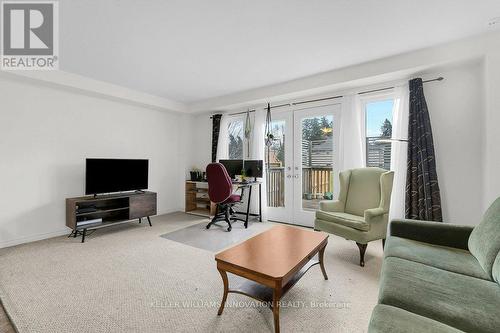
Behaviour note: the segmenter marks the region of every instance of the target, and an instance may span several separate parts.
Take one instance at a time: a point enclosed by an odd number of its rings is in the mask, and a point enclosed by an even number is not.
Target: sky
[[[389,121],[393,122],[392,115],[393,104],[393,100],[386,100],[384,101],[380,101],[368,103],[366,106],[366,134],[368,137],[375,136],[380,136],[381,133],[380,129],[385,119],[389,119]]]

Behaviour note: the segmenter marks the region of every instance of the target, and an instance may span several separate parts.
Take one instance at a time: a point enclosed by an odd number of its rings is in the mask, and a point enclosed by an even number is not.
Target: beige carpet
[[[220,317],[216,315],[222,292],[222,282],[215,265],[214,253],[162,238],[159,235],[207,220],[180,213],[176,213],[153,218],[153,228],[143,224],[127,224],[96,232],[83,244],[71,238],[59,237],[0,250],[0,298],[8,314],[19,332],[228,332],[236,331],[251,332],[273,332],[272,312],[243,296],[230,293],[224,314]],[[283,299],[284,305],[281,310],[281,332],[366,332],[372,308],[376,304],[382,253],[381,242],[373,242],[368,247],[365,269],[358,266],[358,252],[356,244],[331,235],[325,255],[326,267],[330,280],[324,282],[318,265],[311,269]]]

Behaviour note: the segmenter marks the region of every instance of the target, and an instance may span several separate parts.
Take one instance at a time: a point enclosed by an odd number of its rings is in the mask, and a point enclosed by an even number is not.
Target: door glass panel
[[[267,170],[266,178],[267,190],[267,203],[268,207],[284,207],[285,189],[285,127],[286,125],[284,120],[271,121],[272,134],[274,138],[269,150],[266,146],[265,158],[266,166],[269,160],[269,167]]]
[[[301,146],[302,174],[302,209],[307,210],[315,210],[319,208],[319,202],[322,200],[331,200],[333,196],[333,115],[324,115],[305,118],[302,119],[301,124],[302,135]]]

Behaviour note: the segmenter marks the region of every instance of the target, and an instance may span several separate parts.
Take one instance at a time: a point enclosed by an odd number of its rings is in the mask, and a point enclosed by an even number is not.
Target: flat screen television
[[[86,158],[86,173],[85,192],[87,195],[92,194],[98,194],[124,191],[141,190],[148,189],[148,177],[149,161],[146,159],[112,159]]]

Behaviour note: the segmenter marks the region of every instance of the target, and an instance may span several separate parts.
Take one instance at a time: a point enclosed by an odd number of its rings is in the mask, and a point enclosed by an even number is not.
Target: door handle
[[[294,178],[298,179],[300,177],[298,176],[300,175],[296,174],[295,173]]]
[[[289,174],[288,173],[287,178],[291,178],[291,175]]]

